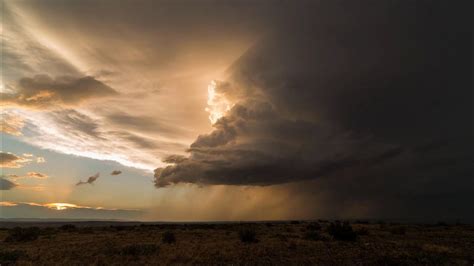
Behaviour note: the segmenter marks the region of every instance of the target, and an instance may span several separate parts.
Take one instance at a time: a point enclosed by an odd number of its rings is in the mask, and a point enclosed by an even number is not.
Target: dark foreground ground
[[[128,224],[116,223],[100,224],[75,223],[50,226],[6,228],[0,230],[0,264],[37,265],[117,265],[180,264],[222,264],[313,265],[317,264],[326,265],[474,265],[474,225],[416,225],[356,222],[345,224],[325,221],[309,222],[296,222],[205,224]]]

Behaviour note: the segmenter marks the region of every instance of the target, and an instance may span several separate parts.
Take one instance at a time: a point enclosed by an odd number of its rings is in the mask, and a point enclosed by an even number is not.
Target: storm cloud
[[[414,2],[369,0],[297,1],[125,1],[118,3],[85,0],[72,4],[44,1],[8,1],[4,6],[4,74],[2,103],[21,118],[1,126],[3,130],[19,136],[22,141],[47,150],[111,162],[148,171],[155,169],[155,185],[159,190],[152,203],[157,208],[152,219],[285,219],[325,217],[437,217],[472,217],[474,210],[465,204],[474,201],[472,160],[472,7],[470,1],[418,1]],[[105,184],[106,191],[96,194],[112,199],[107,205],[138,205],[139,180],[119,191]],[[107,193],[117,193],[119,200]]]
[[[320,179],[325,185],[319,188],[310,185],[313,193],[323,190],[327,198],[339,198],[339,202],[356,199],[368,206],[376,203],[397,204],[412,202],[417,198],[429,198],[438,196],[438,206],[455,206],[473,194],[472,137],[471,25],[462,5],[445,6],[441,1],[421,2],[411,5],[396,2],[382,3],[369,1],[371,5],[353,9],[335,4],[316,11],[306,12],[302,10],[297,18],[279,28],[256,44],[232,65],[225,81],[218,83],[217,89],[233,103],[233,107],[213,125],[215,129],[210,133],[199,136],[190,147],[188,157],[164,161],[172,164],[155,170],[155,187],[164,187],[180,183],[238,185],[258,185],[262,186]],[[458,215],[467,209],[457,208]],[[415,203],[413,213],[421,207]],[[383,193],[391,198],[383,201]],[[455,196],[457,188],[462,195]]]

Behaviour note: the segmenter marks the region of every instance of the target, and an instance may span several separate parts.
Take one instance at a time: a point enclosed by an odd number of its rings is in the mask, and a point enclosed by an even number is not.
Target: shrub
[[[40,229],[37,227],[32,227],[26,228],[16,227],[12,229],[11,229],[9,233],[9,234],[4,241],[7,242],[21,242],[32,241],[37,240],[40,234]]]
[[[249,228],[244,228],[240,230],[239,231],[239,237],[241,241],[241,242],[248,243],[254,243],[259,241],[256,238],[256,232],[253,230]]]
[[[26,255],[24,251],[18,250],[14,250],[12,251],[0,251],[0,265],[6,264],[7,266],[9,263],[13,263],[15,262],[22,257],[25,257]]]
[[[392,234],[399,235],[405,235],[406,231],[406,227],[402,226],[396,226],[398,227],[394,227],[390,229],[390,231]]]
[[[162,242],[166,244],[171,244],[176,242],[176,239],[174,233],[170,231],[167,231],[162,234]]]
[[[357,235],[353,230],[350,224],[347,222],[342,223],[337,221],[338,222],[331,223],[328,228],[328,232],[333,238],[337,240],[348,241],[354,241],[357,239]]]
[[[122,255],[128,255],[132,256],[149,255],[157,253],[159,250],[159,246],[154,244],[132,244],[130,245],[124,246],[120,251],[121,256]]]

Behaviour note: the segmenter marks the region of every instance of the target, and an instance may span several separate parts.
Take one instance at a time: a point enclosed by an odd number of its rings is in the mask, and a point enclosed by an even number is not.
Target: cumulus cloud
[[[6,168],[19,168],[23,166],[26,163],[30,161],[31,160],[8,152],[0,152],[0,166]]]
[[[1,93],[1,104],[5,106],[20,106],[46,109],[55,108],[59,106],[70,106],[75,105],[85,100],[90,99],[104,97],[118,94],[117,92],[105,84],[89,76],[83,77],[61,76],[54,78],[47,75],[36,75],[32,78],[23,78],[18,81],[12,93]]]
[[[181,183],[239,185],[271,185],[311,180],[326,180],[324,190],[326,197],[342,200],[356,199],[371,208],[379,202],[402,205],[424,195],[437,195],[447,200],[439,206],[464,205],[454,194],[460,183],[471,189],[463,189],[464,196],[472,195],[472,155],[470,149],[472,142],[470,132],[472,89],[470,67],[469,26],[463,19],[453,15],[456,8],[444,9],[441,3],[435,2],[416,10],[407,5],[393,6],[389,3],[374,3],[368,7],[352,13],[334,5],[319,15],[301,13],[301,17],[283,26],[256,44],[229,69],[229,76],[218,97],[228,95],[233,107],[213,125],[215,129],[210,133],[199,136],[190,147],[188,157],[168,161],[171,165],[155,169],[155,186],[160,187]],[[321,191],[323,187],[311,186],[312,192]],[[383,195],[393,195],[390,200],[383,201]],[[447,47],[455,47],[456,53],[448,52]],[[357,186],[351,192],[349,185]],[[456,181],[446,181],[455,176]],[[413,209],[420,210],[420,203]]]
[[[110,175],[119,175],[123,172],[119,170],[115,170],[111,172]]]
[[[19,185],[9,180],[2,177],[0,177],[0,190],[10,190],[18,186]]]
[[[77,186],[85,184],[92,184],[99,178],[100,174],[101,173],[96,173],[95,175],[88,177],[86,181],[80,181],[75,185]]]

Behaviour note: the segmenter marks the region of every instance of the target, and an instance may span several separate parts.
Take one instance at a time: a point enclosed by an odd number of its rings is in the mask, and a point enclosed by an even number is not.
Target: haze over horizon
[[[258,1],[97,1],[3,0],[1,7],[1,137],[0,218],[85,219],[155,221],[220,221],[326,219],[406,219],[430,221],[474,221],[472,42],[472,3],[464,0],[449,4],[444,1]]]

